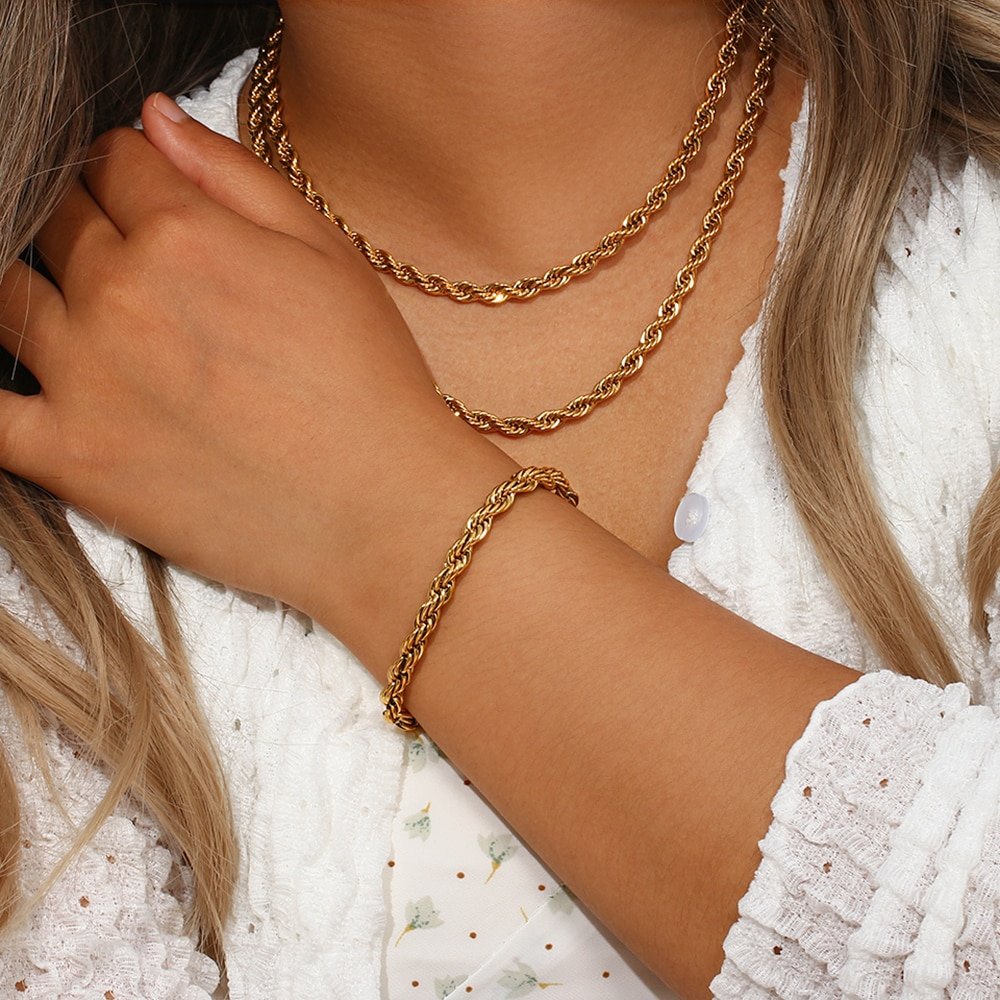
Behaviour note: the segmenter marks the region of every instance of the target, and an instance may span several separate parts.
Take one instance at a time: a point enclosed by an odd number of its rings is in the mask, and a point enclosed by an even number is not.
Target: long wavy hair
[[[915,155],[948,143],[957,155],[973,155],[1000,168],[1000,0],[769,0],[786,50],[805,69],[812,90],[808,157],[794,218],[774,273],[762,347],[762,381],[768,417],[793,500],[823,563],[875,649],[896,671],[940,684],[960,679],[927,597],[901,554],[878,503],[859,446],[853,385],[885,236]],[[192,923],[204,950],[221,962],[223,929],[232,897],[237,850],[226,789],[204,716],[198,705],[159,558],[143,552],[163,648],[153,648],[129,623],[79,547],[58,502],[26,482],[0,475],[0,539],[27,580],[58,615],[85,654],[84,668],[0,609],[0,680],[35,753],[41,756],[43,727],[58,722],[113,777],[107,794],[45,889],[127,793],[151,813],[194,872],[195,900]],[[93,134],[134,117],[144,94],[155,88],[178,93],[212,76],[227,57],[263,37],[275,12],[254,6],[165,8],[91,0],[7,0],[0,12],[0,206],[0,267],[22,253],[71,180]],[[966,558],[975,629],[985,638],[985,603],[1000,567],[1000,477],[994,476],[979,502],[971,527]],[[11,770],[0,752],[0,928],[19,912],[18,798]]]
[[[85,669],[0,608],[0,684],[44,773],[43,727],[57,724],[112,776],[107,793],[59,866],[29,900],[21,900],[19,880],[19,802],[13,775],[0,743],[0,928],[27,913],[125,795],[130,794],[156,818],[172,845],[184,855],[194,874],[195,902],[190,921],[204,951],[222,963],[222,930],[231,904],[237,856],[233,822],[220,766],[192,681],[160,558],[144,549],[142,557],[159,633],[156,647],[145,639],[125,616],[77,543],[62,505],[33,485],[3,472],[0,476],[0,539],[30,587],[50,606],[85,655]],[[274,11],[251,5],[183,8],[85,0],[6,0],[0,7],[0,178],[0,267],[5,268],[26,249],[75,176],[90,140],[106,128],[135,120],[143,95],[155,89],[181,93],[215,74],[224,61],[260,39],[273,21]],[[32,385],[16,378],[6,388],[30,392]]]

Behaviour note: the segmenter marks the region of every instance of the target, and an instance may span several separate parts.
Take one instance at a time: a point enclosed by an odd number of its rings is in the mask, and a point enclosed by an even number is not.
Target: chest
[[[662,566],[680,541],[674,533],[674,516],[714,415],[723,405],[730,374],[742,355],[741,336],[758,315],[770,269],[780,212],[780,188],[772,175],[748,183],[743,217],[734,217],[713,248],[712,255],[660,345],[614,397],[596,406],[585,418],[564,423],[554,431],[515,438],[492,435],[493,440],[521,464],[552,465],[563,470],[581,497],[580,509],[650,560]],[[622,356],[633,348],[672,286],[675,273],[687,257],[696,224],[651,231],[613,263],[562,290],[530,301],[493,308],[428,298],[411,289],[392,289],[439,386],[471,407],[502,416],[529,415],[564,406],[618,367]],[[693,196],[685,220],[698,217]]]

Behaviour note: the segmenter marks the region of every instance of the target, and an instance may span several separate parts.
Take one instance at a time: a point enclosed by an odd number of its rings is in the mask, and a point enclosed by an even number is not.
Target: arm
[[[856,679],[857,674],[767,634],[673,580],[580,512],[547,492],[535,491],[499,519],[457,587],[410,688],[408,705],[427,731],[520,834],[638,956],[684,997],[702,996],[722,963],[722,942],[760,859],[757,843],[769,826],[771,800],[782,780],[786,755],[816,705]],[[445,499],[434,476],[416,485],[394,521],[398,529],[372,533],[385,545],[331,583],[331,593],[319,599],[315,616],[342,636],[381,681],[402,639],[451,538],[492,486],[514,471],[514,464],[490,445]],[[357,586],[364,565],[375,569],[366,585]],[[420,523],[405,515],[418,508]],[[436,503],[441,516],[429,524]],[[383,567],[399,567],[390,579]]]
[[[528,843],[620,938],[682,997],[739,998],[891,995],[901,979],[919,995],[938,995],[948,985],[994,996],[1000,982],[995,946],[1000,860],[1000,724],[991,709],[969,705],[969,690],[958,683],[945,689],[886,671],[864,676],[777,639],[678,583],[568,504],[540,490],[517,501],[477,549],[417,669],[406,704],[427,731]],[[409,494],[369,537],[379,542],[330,583],[314,613],[343,636],[380,682],[448,545],[487,491],[516,468],[505,455],[468,444],[460,468],[453,463],[408,478]]]

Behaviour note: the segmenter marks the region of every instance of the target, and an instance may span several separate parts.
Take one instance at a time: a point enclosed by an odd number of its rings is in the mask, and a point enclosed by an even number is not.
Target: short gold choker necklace
[[[542,275],[519,278],[512,282],[497,281],[480,284],[465,280],[451,280],[435,273],[425,273],[413,264],[401,261],[388,251],[376,247],[329,206],[302,168],[285,126],[278,74],[283,28],[280,22],[262,48],[253,71],[249,96],[248,129],[256,155],[273,164],[274,156],[290,181],[318,211],[336,225],[355,245],[376,269],[391,275],[401,283],[416,286],[428,294],[447,296],[461,303],[474,302],[496,305],[512,300],[530,299],[542,292],[561,288],[577,277],[590,273],[598,264],[616,255],[627,241],[642,231],[653,217],[666,205],[670,191],[686,177],[687,168],[701,149],[702,139],[715,120],[717,105],[725,93],[729,75],[737,59],[743,28],[743,17],[728,20],[726,38],[717,56],[717,67],[707,82],[707,97],[695,113],[692,128],[684,138],[678,155],[667,167],[661,179],[648,191],[642,204],[627,214],[619,228],[603,236],[593,248],[577,255],[570,262],[554,266]]]
[[[282,32],[281,21],[261,48],[251,76],[248,98],[248,130],[253,151],[262,160],[282,172],[307,201],[345,234],[376,269],[432,295],[446,296],[457,302],[497,305],[514,300],[525,300],[562,287],[614,255],[665,206],[670,191],[685,178],[687,167],[700,151],[702,138],[714,121],[718,104],[726,92],[728,76],[738,57],[738,47],[746,31],[745,2],[727,18],[725,41],[718,52],[717,67],[706,84],[707,97],[695,114],[693,126],[682,142],[682,149],[640,207],[627,215],[620,228],[607,235],[592,249],[538,276],[485,284],[450,280],[394,258],[389,252],[375,247],[330,207],[301,166],[284,121],[278,74]],[[745,156],[753,144],[775,61],[774,27],[764,6],[753,86],[745,102],[745,116],[736,132],[735,143],[699,235],[690,248],[688,259],[676,276],[672,292],[662,302],[653,321],[642,332],[638,344],[623,357],[618,368],[601,378],[589,393],[576,397],[564,406],[531,416],[502,417],[470,407],[438,388],[439,394],[452,411],[476,429],[513,437],[552,430],[588,415],[596,406],[616,395],[624,382],[638,373],[646,357],[659,345],[669,324],[679,315],[683,300],[694,287],[696,276],[708,256],[744,170]]]

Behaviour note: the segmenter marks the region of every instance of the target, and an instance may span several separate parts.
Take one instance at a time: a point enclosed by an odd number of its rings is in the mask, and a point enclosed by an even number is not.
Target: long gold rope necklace
[[[666,203],[670,191],[685,178],[687,167],[700,150],[702,138],[715,120],[717,105],[726,91],[728,75],[737,59],[739,44],[746,30],[745,4],[740,4],[727,19],[726,38],[718,54],[717,67],[706,84],[707,97],[695,114],[694,125],[682,142],[682,150],[667,168],[662,179],[648,192],[644,204],[627,215],[621,227],[606,236],[591,250],[538,276],[522,278],[510,283],[453,281],[433,273],[427,274],[374,246],[330,207],[301,166],[285,125],[278,75],[282,30],[280,22],[262,47],[252,72],[248,98],[248,129],[254,154],[270,165],[279,168],[307,201],[345,234],[376,269],[432,295],[444,295],[460,303],[502,304],[513,299],[528,300],[541,292],[559,289],[618,252],[628,239],[640,232]],[[480,431],[514,437],[551,430],[589,414],[596,406],[616,395],[624,382],[638,373],[646,357],[660,345],[666,329],[679,315],[684,298],[693,290],[697,273],[707,259],[744,170],[745,156],[753,144],[775,61],[774,30],[765,5],[753,86],[745,102],[745,116],[736,132],[735,143],[699,235],[690,248],[687,261],[677,274],[672,291],[662,302],[653,321],[643,331],[636,346],[623,357],[617,369],[600,378],[591,391],[560,407],[531,416],[500,417],[486,411],[470,409],[460,400],[435,387],[452,412]]]

